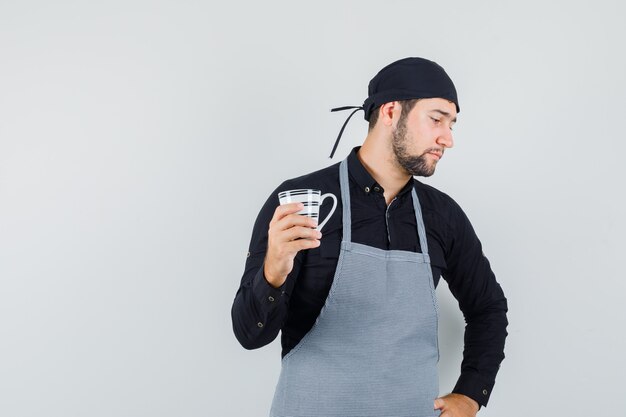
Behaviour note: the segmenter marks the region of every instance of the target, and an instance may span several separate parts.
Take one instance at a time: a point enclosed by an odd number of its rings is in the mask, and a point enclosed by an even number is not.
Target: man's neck
[[[379,185],[383,186],[386,203],[389,204],[406,184],[410,180],[411,176],[397,164],[392,150],[390,137],[386,139],[370,132],[364,142],[357,155],[361,163]]]

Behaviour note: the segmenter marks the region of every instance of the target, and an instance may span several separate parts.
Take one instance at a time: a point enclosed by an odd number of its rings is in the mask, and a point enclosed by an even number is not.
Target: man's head
[[[390,137],[390,144],[395,164],[410,175],[427,176],[433,175],[437,161],[443,156],[445,149],[454,146],[451,131],[459,109],[456,90],[451,80],[440,66],[431,61],[420,58],[406,58],[386,66],[371,80],[368,88],[369,96],[363,106],[366,118],[369,122],[369,131],[374,130],[381,119],[381,125],[378,129],[383,136]]]
[[[395,134],[394,141],[398,156],[398,160],[401,161],[402,151],[409,149],[406,134],[412,137],[412,131],[422,131],[429,119],[425,114],[426,108],[420,110],[420,116],[415,118],[415,123],[421,124],[410,128],[406,125],[413,106],[420,102],[429,103],[439,100],[439,113],[449,115],[447,128],[451,127],[450,121],[456,120],[456,115],[460,110],[456,90],[451,80],[442,67],[432,61],[422,58],[413,57],[399,60],[392,63],[380,70],[368,85],[368,96],[361,107],[351,106],[336,108],[330,111],[337,111],[355,109],[347,119],[340,131],[330,156],[333,156],[346,125],[352,116],[359,110],[364,110],[364,118],[370,123],[369,128],[371,134],[376,127],[381,114],[385,113],[383,108],[391,103],[395,103],[396,119],[393,125],[395,129],[401,128]],[[443,148],[452,146],[451,135],[449,140],[444,140],[437,145],[430,145],[437,148],[436,154],[443,155]],[[421,172],[413,175],[433,175],[429,170],[404,168],[409,172]],[[407,167],[415,167],[420,164],[406,162]],[[439,120],[430,118],[431,122]],[[442,110],[441,106],[449,108]],[[403,135],[402,130],[408,132]],[[402,121],[398,126],[397,121]]]

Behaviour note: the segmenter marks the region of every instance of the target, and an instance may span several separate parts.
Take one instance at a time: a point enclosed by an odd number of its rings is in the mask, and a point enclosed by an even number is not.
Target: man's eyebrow
[[[446,118],[451,118],[451,114],[448,112],[444,111],[440,109],[433,109],[430,111],[434,111],[439,113],[442,115],[448,117]],[[450,120],[454,123],[456,123],[457,119],[455,116],[454,119]]]

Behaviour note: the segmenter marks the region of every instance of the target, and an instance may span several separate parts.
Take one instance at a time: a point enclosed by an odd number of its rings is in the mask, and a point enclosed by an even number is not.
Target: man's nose
[[[450,128],[446,127],[442,128],[444,129],[442,133],[438,136],[437,141],[438,144],[447,148],[451,148],[454,146],[454,142],[453,138],[452,131]]]

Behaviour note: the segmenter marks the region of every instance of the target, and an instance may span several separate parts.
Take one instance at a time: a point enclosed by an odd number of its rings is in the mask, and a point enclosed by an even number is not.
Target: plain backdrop
[[[231,330],[230,308],[241,277],[253,222],[268,194],[284,180],[333,164],[362,142],[367,128],[360,112],[351,120],[333,161],[327,158],[346,113],[329,113],[331,107],[361,104],[367,94],[367,83],[380,68],[405,56],[422,56],[442,64],[457,86],[461,108],[455,132],[456,143],[426,182],[451,195],[469,215],[509,301],[509,337],[503,362],[489,406],[478,414],[487,417],[624,415],[623,375],[626,370],[624,239],[624,116],[626,91],[624,3],[616,1],[358,1],[312,2],[118,1],[0,1],[0,415],[4,417],[41,416],[267,416],[280,366],[279,341],[250,352],[239,346]],[[441,310],[441,393],[450,392],[459,374],[464,321],[443,280],[437,291]]]

